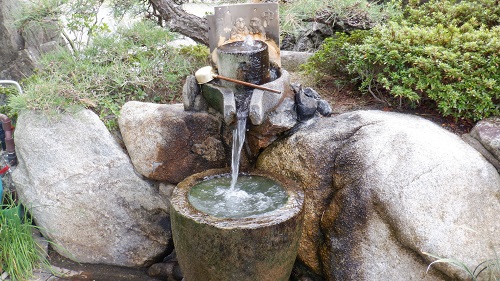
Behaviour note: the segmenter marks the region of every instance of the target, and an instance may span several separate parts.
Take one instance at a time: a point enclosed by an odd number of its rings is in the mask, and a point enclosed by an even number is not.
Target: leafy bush
[[[181,96],[183,79],[198,68],[208,63],[208,50],[201,46],[176,49],[166,44],[175,37],[171,33],[151,23],[143,22],[136,24],[129,29],[119,29],[114,35],[96,37],[89,47],[74,55],[67,50],[61,50],[44,56],[41,62],[42,66],[36,74],[23,81],[25,95],[11,97],[9,104],[16,112],[23,109],[54,111],[65,111],[81,106],[92,109],[98,114],[108,127],[113,128],[117,125],[116,118],[122,105],[129,100],[137,100],[149,102],[166,103],[179,101]]]
[[[355,32],[350,36],[341,33],[326,41],[321,51],[317,53],[306,67],[310,72],[316,69],[323,73],[347,73],[351,79],[358,80],[361,89],[375,94],[375,89],[382,88],[388,91],[391,95],[414,105],[426,99],[434,101],[438,109],[443,115],[477,120],[500,113],[500,72],[498,68],[500,64],[500,27],[498,23],[500,9],[489,0],[463,1],[462,2],[434,0],[420,7],[410,3],[405,9],[404,18],[394,19],[384,26],[379,26],[369,31]],[[470,16],[476,14],[481,17]]]

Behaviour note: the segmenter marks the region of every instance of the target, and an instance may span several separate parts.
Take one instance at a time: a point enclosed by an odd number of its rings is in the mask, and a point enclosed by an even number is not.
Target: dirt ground
[[[362,93],[357,89],[351,86],[343,85],[340,80],[333,77],[329,77],[324,79],[319,82],[315,82],[299,73],[292,73],[291,76],[292,83],[301,83],[303,86],[312,88],[320,94],[322,98],[328,101],[332,107],[334,116],[348,111],[359,110],[367,110],[369,109],[398,112],[408,114],[416,115],[429,120],[439,125],[445,129],[458,135],[461,135],[470,132],[476,122],[470,120],[460,119],[456,119],[452,117],[444,117],[435,109],[433,104],[429,102],[422,104],[417,108],[413,109],[409,108],[399,107],[399,102],[394,105],[388,105],[378,101],[368,93]]]

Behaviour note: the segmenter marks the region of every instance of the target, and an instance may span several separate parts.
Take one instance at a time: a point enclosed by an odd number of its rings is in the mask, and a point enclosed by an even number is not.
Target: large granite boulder
[[[426,275],[426,267],[435,259],[424,253],[459,260],[472,269],[481,262],[494,257],[493,249],[500,250],[500,219],[500,177],[495,168],[476,151],[457,136],[426,120],[414,116],[377,111],[356,111],[329,118],[315,119],[305,124],[293,135],[275,143],[263,152],[257,163],[257,167],[295,180],[303,186],[306,196],[305,206],[306,210],[304,231],[299,252],[299,259],[315,272],[330,280],[468,280],[468,276],[458,268],[442,263],[433,264],[433,269]]]
[[[15,133],[16,148],[19,164],[12,175],[17,191],[22,202],[30,211],[44,236],[54,243],[56,249],[61,255],[80,262],[118,265],[123,266],[141,266],[149,264],[165,252],[169,245],[171,236],[169,216],[167,212],[167,202],[161,199],[156,189],[136,175],[128,157],[114,140],[104,125],[92,111],[83,110],[73,115],[50,116],[34,112],[24,112],[19,116]]]
[[[221,133],[222,123],[221,119],[205,112],[185,112],[183,104],[166,105],[131,101],[125,104],[120,111],[119,125],[121,133],[131,159],[138,172],[148,178],[173,183],[178,183],[188,176],[208,169],[226,167],[228,159]]]

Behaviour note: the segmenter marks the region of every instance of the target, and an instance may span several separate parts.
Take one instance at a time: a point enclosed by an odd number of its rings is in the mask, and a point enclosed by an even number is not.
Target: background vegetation
[[[129,100],[162,103],[180,102],[180,95],[182,91],[183,80],[195,70],[208,63],[208,49],[200,45],[178,48],[172,47],[166,44],[174,38],[173,34],[149,21],[136,22],[129,28],[121,28],[111,35],[107,34],[96,36],[87,47],[76,53],[62,48],[57,52],[45,55],[41,62],[42,68],[34,75],[23,81],[25,95],[12,97],[9,104],[14,112],[24,109],[54,111],[64,111],[83,106],[96,111],[109,128],[116,128],[116,118],[122,105]]]
[[[422,5],[413,0],[405,6],[401,6],[401,13],[391,18],[384,24],[380,24],[369,30],[346,33],[338,33],[325,41],[320,51],[318,51],[306,67],[308,72],[317,75],[337,75],[357,84],[363,92],[368,92],[378,99],[394,105],[395,103],[415,107],[429,100],[443,115],[476,120],[500,114],[500,73],[498,69],[500,62],[500,8],[496,0],[474,0],[468,1],[432,0]]]
[[[335,1],[296,0],[284,2],[280,7],[282,34],[299,33],[313,20],[334,26],[333,30],[342,30],[329,37],[305,67],[308,73],[317,77],[328,77],[353,83],[364,93],[369,93],[379,100],[392,106],[415,107],[431,104],[445,116],[477,120],[494,115],[500,115],[500,72],[498,68],[500,61],[500,9],[496,0],[432,0],[421,5],[419,1],[385,1],[380,4],[362,0],[341,0]],[[60,22],[67,32],[66,38],[72,47],[44,57],[38,72],[24,81],[25,95],[10,98],[11,115],[23,109],[56,110],[70,110],[76,106],[84,106],[97,112],[110,128],[116,125],[116,115],[125,101],[134,100],[166,103],[180,101],[181,87],[185,77],[208,62],[207,49],[200,45],[178,49],[167,45],[176,35],[150,21],[141,21],[128,28],[121,28],[113,33],[96,15],[103,1],[91,0],[40,0],[40,5],[25,12],[19,19],[19,27],[34,22],[43,23],[45,18],[65,16]],[[142,1],[114,0],[115,12],[121,18],[134,2],[134,10],[140,9]]]

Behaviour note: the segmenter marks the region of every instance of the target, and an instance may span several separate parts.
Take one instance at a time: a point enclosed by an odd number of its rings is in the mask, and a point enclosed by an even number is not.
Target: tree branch
[[[209,45],[208,32],[208,24],[207,20],[188,13],[178,6],[171,0],[148,0],[153,7],[153,9],[157,11],[161,17],[166,23],[167,27],[172,31],[177,32],[190,38],[197,42],[205,45]]]

